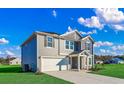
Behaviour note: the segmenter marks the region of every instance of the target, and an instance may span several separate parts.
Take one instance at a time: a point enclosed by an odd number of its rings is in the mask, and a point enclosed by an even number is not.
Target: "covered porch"
[[[85,69],[83,70],[88,70],[94,66],[94,55],[93,55],[89,53],[87,52],[89,51],[84,51],[86,50],[83,51],[79,53],[74,53],[70,55],[70,69],[73,70],[78,70],[79,71]]]

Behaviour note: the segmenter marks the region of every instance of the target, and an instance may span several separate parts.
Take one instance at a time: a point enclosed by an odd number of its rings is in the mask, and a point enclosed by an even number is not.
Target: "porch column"
[[[72,68],[72,57],[70,57],[70,71]]]
[[[80,71],[80,56],[78,56],[78,71]]]
[[[87,71],[89,68],[89,57],[87,57]]]

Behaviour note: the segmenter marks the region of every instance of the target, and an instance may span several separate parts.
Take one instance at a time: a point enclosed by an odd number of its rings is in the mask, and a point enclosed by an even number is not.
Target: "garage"
[[[69,58],[65,57],[67,58],[61,57],[56,58],[54,57],[42,57],[41,67],[42,71],[55,71],[68,70],[69,68]]]

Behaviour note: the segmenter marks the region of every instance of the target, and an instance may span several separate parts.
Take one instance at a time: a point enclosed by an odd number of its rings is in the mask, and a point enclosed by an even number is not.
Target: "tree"
[[[97,61],[101,60],[102,61],[108,60],[114,57],[115,56],[105,55],[95,55],[95,60]]]

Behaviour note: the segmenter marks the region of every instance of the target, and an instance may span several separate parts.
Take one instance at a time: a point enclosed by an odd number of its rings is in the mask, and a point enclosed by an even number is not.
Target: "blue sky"
[[[0,57],[10,55],[16,56],[20,56],[20,49],[19,47],[33,32],[38,31],[47,31],[56,32],[62,34],[68,31],[71,31],[76,29],[85,36],[86,35],[91,35],[96,42],[94,46],[94,48],[95,54],[104,55],[119,55],[124,54],[124,9],[118,9],[116,8],[110,9],[103,8],[105,9],[101,9],[81,8],[82,9],[77,8],[73,9],[74,8],[68,9],[51,9],[44,9],[46,8],[38,9],[37,8],[31,9],[27,9],[24,8],[20,9],[0,9]]]

